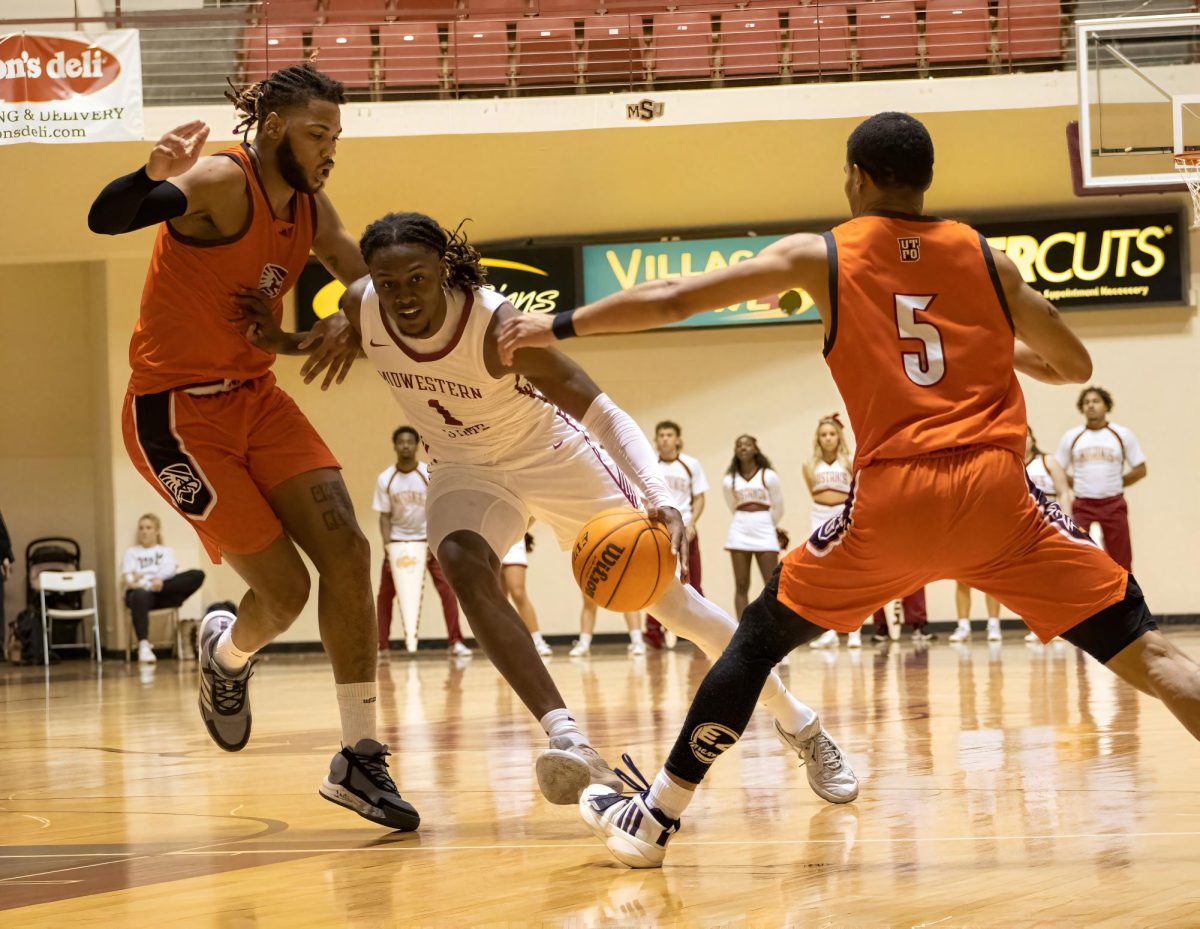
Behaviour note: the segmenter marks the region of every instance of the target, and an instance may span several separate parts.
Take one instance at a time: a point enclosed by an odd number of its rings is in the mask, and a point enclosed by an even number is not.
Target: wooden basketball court
[[[267,657],[252,686],[256,733],[243,753],[225,755],[210,742],[197,717],[195,663],[161,662],[152,672],[110,661],[101,670],[73,661],[50,670],[4,668],[0,784],[0,925],[16,927],[107,926],[268,926],[867,927],[1184,927],[1200,925],[1200,899],[1194,875],[1200,827],[1191,740],[1165,710],[1120,683],[1069,645],[1027,646],[1011,631],[1003,645],[866,648],[861,654],[797,652],[782,672],[795,691],[818,707],[863,780],[859,802],[836,808],[815,797],[760,715],[739,747],[720,762],[686,817],[662,871],[630,871],[613,862],[570,807],[549,807],[537,792],[531,769],[541,733],[482,655],[461,662],[396,657],[381,668],[381,721],[402,790],[424,816],[419,834],[389,834],[320,798],[316,791],[337,739],[337,713],[328,665],[321,656]],[[707,664],[682,643],[679,650],[632,661],[616,651],[586,660],[552,659],[551,672],[611,763],[627,750],[649,777],[661,762]],[[1200,631],[1175,636],[1193,654],[1200,648]]]

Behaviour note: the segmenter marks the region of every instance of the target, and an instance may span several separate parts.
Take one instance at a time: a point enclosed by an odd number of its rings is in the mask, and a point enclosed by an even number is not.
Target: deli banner
[[[52,144],[139,140],[143,138],[142,79],[138,30],[120,28],[92,37],[80,32],[0,34],[0,144],[31,142]]]
[[[784,236],[778,235],[625,243],[606,245],[583,245],[582,250],[584,301],[589,303],[648,281],[687,277],[733,265],[755,256],[760,251]],[[705,327],[820,320],[810,295],[799,289],[777,294],[765,294],[751,301],[699,314],[665,328]]]
[[[482,263],[487,273],[488,286],[503,294],[519,311],[551,313],[574,308],[577,304],[577,297],[575,248],[570,246],[544,247],[498,247],[481,246]],[[307,331],[320,319],[337,312],[340,298],[346,289],[318,261],[310,261],[297,281],[297,331]]]
[[[1185,227],[1181,213],[1173,212],[1083,218],[1073,217],[1022,222],[1010,221],[978,224],[978,228],[996,250],[1004,251],[1017,266],[1026,282],[1061,309],[1184,303],[1186,294],[1183,244]]]

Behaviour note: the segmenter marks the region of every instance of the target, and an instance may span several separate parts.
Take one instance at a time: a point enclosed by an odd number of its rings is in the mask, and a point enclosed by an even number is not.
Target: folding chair
[[[92,656],[98,663],[102,661],[96,591],[96,580],[94,570],[69,572],[42,571],[36,581],[40,592],[42,624],[45,654],[48,662],[50,653],[50,624],[56,620],[82,620],[91,615],[93,622],[93,642],[90,646],[87,642],[69,645],[60,645],[56,648],[88,648]],[[47,607],[46,593],[79,593],[81,598],[89,590],[92,595],[92,606],[73,609]]]

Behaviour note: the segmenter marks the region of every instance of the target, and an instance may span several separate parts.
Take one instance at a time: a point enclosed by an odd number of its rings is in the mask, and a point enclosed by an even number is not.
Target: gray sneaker
[[[823,728],[813,737],[803,740],[785,731],[776,720],[775,730],[778,737],[786,748],[796,751],[805,770],[810,786],[816,794],[831,803],[849,803],[856,799],[859,789],[858,781],[839,748]]]
[[[247,743],[250,735],[252,718],[248,697],[248,683],[252,675],[253,662],[249,662],[238,674],[229,677],[212,657],[220,634],[235,620],[233,613],[223,610],[215,610],[206,614],[201,622],[199,663],[200,685],[198,704],[202,718],[211,737],[218,746],[229,752],[240,751]]]
[[[323,780],[319,792],[325,799],[354,811],[364,818],[399,831],[415,831],[420,823],[420,816],[413,806],[403,799],[389,774],[386,758],[389,754],[387,746],[370,739],[362,739],[355,746],[343,748],[331,761],[329,775]]]
[[[539,756],[535,765],[537,780],[544,797],[552,804],[563,805],[577,804],[584,789],[591,784],[602,784],[619,793],[623,790],[623,782],[593,747],[587,744],[574,743],[569,737],[560,736],[550,740],[550,747]]]

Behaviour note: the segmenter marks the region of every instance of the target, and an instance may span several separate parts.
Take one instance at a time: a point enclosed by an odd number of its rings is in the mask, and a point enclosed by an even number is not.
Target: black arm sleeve
[[[114,180],[103,189],[92,205],[88,219],[89,228],[95,233],[115,235],[154,225],[186,214],[188,201],[182,191],[169,181],[151,181],[144,168]]]

